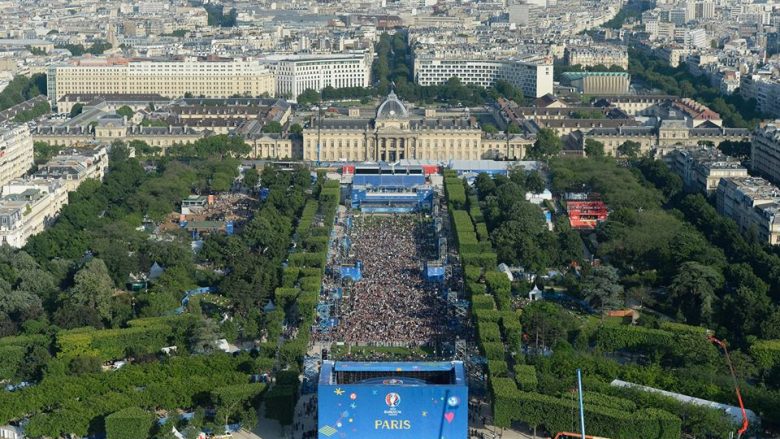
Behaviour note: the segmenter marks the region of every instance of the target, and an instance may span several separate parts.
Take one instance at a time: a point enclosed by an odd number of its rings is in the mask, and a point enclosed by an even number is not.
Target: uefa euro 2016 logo
[[[385,401],[387,405],[387,406],[391,408],[396,408],[400,403],[400,399],[401,401],[400,395],[394,392],[393,392],[386,394]]]

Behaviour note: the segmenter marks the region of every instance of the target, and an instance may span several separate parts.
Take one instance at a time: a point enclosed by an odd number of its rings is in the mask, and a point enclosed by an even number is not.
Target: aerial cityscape
[[[736,439],[780,437],[780,2],[758,0],[0,0],[0,438],[127,439],[385,439]]]

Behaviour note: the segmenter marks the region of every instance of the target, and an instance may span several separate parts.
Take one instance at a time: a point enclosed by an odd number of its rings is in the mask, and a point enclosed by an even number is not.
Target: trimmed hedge
[[[311,236],[303,241],[303,247],[307,252],[318,252],[327,251],[329,236],[325,235],[323,236]]]
[[[472,297],[486,295],[487,291],[487,288],[485,284],[480,283],[476,281],[466,281],[465,286],[466,291],[468,295]]]
[[[484,223],[485,220],[483,215],[479,207],[477,206],[476,206],[469,209],[469,213],[474,223]]]
[[[154,415],[137,407],[130,407],[106,416],[105,421],[106,439],[144,439],[151,436],[149,433],[154,421]]]
[[[535,366],[531,365],[517,364],[514,367],[515,379],[518,389],[529,392],[536,391],[538,386],[538,381]]]
[[[171,326],[164,324],[141,326],[118,329],[95,330],[94,328],[82,328],[66,331],[60,331],[57,335],[57,342],[60,352],[56,355],[60,358],[71,359],[78,356],[92,356],[97,357],[104,361],[114,360],[124,358],[130,353],[137,355],[157,352],[169,343],[168,338],[172,331]]]
[[[467,199],[463,181],[457,177],[445,177],[444,182],[445,192],[449,203],[455,208],[459,209],[465,207]]]
[[[294,303],[300,291],[298,288],[291,288],[277,287],[274,292],[274,299],[275,305],[283,309],[287,309],[291,305]]]
[[[290,267],[297,267],[318,268],[323,270],[326,264],[327,252],[309,253],[311,252],[303,252],[299,253],[294,253],[289,256],[288,262]]]
[[[313,321],[316,309],[316,306],[319,300],[319,295],[317,292],[305,291],[298,296],[297,303],[299,312],[301,316],[304,320],[311,320]]]
[[[467,254],[487,252],[488,253],[492,252],[492,246],[490,242],[478,242],[475,234],[471,233],[467,236],[470,240],[473,236],[473,242],[465,243],[461,243],[459,246],[459,251],[462,253]]]
[[[322,283],[322,276],[308,276],[300,278],[299,283],[300,281],[300,287],[302,291],[319,293]]]
[[[681,420],[672,414],[661,410],[653,409],[648,409],[632,412],[597,406],[586,406],[585,415],[588,420],[588,433],[596,435],[609,437],[613,439],[633,439],[637,438],[650,439],[678,439],[681,435]],[[572,412],[578,410],[577,402],[534,393],[519,391],[519,402],[521,407],[518,420],[525,422],[533,426],[544,426],[552,435],[564,431],[572,431]]]
[[[591,391],[583,392],[583,401],[586,406],[597,406],[610,408],[627,411],[631,412],[637,410],[637,406],[634,402],[627,399],[613,396]],[[567,392],[562,394],[560,398],[573,400],[578,402],[578,394]]]
[[[704,327],[694,326],[680,323],[668,322],[662,322],[660,325],[660,329],[668,331],[685,335],[695,335],[700,336],[704,339],[708,334],[708,329]]]
[[[520,396],[515,381],[510,378],[490,377],[490,388],[492,396],[492,408],[495,425],[502,427],[509,427],[514,419],[517,417],[517,412],[520,402]]]
[[[480,222],[476,224],[475,228],[478,238],[480,242],[489,242],[489,233],[486,225],[484,222]]]
[[[292,267],[288,267],[283,270],[282,276],[282,280],[281,285],[287,288],[292,288],[296,286],[297,280],[299,276],[300,270],[297,268]]]
[[[673,334],[667,331],[636,326],[620,325],[601,325],[595,332],[596,345],[604,351],[610,352],[622,349],[629,349],[642,347],[661,348],[669,347],[675,342],[675,338]]]
[[[503,344],[499,342],[486,342],[481,344],[482,350],[488,360],[504,360],[506,356],[506,352]]]
[[[497,254],[490,252],[492,253],[470,254],[461,254],[461,260],[464,265],[474,265],[482,267],[488,269],[494,269],[497,265]]]
[[[506,275],[498,271],[487,271],[485,274],[486,285],[489,293],[495,297],[497,306],[499,310],[510,310],[511,306],[511,283]]]
[[[475,282],[479,280],[482,274],[482,270],[481,267],[469,265],[464,267],[464,276],[467,281],[473,281]]]
[[[37,334],[35,335],[29,335],[9,336],[0,338],[0,347],[7,346],[20,346],[26,348],[36,345],[45,347],[49,345],[50,341],[48,336]]]
[[[519,351],[522,344],[522,327],[518,315],[511,311],[500,311],[501,318],[500,322],[502,333],[506,342],[509,351]]]
[[[508,366],[506,362],[501,360],[488,360],[487,363],[490,378],[503,377],[507,377],[509,372]]]
[[[498,324],[490,322],[478,322],[477,326],[479,339],[483,342],[501,342],[500,330]]]
[[[476,311],[477,310],[495,310],[495,303],[493,297],[485,294],[480,295],[476,295],[472,296],[472,309]]]
[[[478,322],[491,322],[496,323],[500,322],[502,317],[502,313],[496,310],[490,309],[474,309],[473,313]]]
[[[301,267],[300,269],[299,267],[299,272],[300,278],[313,277],[317,276],[320,277],[322,276],[322,271],[318,268]]]

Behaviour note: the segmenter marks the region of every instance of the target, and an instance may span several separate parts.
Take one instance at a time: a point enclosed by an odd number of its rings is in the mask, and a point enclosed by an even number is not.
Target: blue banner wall
[[[365,439],[402,438],[425,439],[466,439],[468,430],[468,388],[460,378],[455,384],[444,385],[426,384],[415,378],[392,377],[353,384],[339,384],[329,378],[326,382],[321,375],[318,391],[318,438],[356,438]],[[382,368],[375,364],[366,369],[374,371]],[[323,366],[323,373],[331,373],[332,369]],[[394,363],[385,363],[385,370]]]

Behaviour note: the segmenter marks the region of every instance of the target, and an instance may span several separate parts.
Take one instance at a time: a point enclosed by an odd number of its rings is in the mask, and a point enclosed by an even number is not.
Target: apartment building
[[[61,152],[46,163],[39,166],[33,178],[48,180],[57,180],[62,184],[67,192],[75,191],[81,184],[88,179],[102,180],[108,168],[108,154],[105,145],[96,148],[84,149],[69,149]]]
[[[682,178],[685,189],[690,192],[697,192],[707,195],[714,193],[717,189],[721,178],[748,177],[748,173],[739,160],[724,154],[718,149],[714,147],[703,147],[687,149],[677,149],[663,158],[670,166]]]
[[[719,213],[732,219],[737,223],[742,233],[749,236],[754,234],[759,240],[775,245],[780,243],[780,188],[759,177],[743,177],[739,178],[724,178],[720,180],[716,194],[716,203]]]
[[[588,46],[586,47],[574,46],[572,47],[567,47],[564,53],[564,62],[569,66],[578,65],[584,67],[591,67],[601,65],[606,67],[617,66],[625,70],[628,70],[628,55],[626,49],[622,47],[610,46]]]
[[[26,173],[32,166],[34,161],[33,144],[32,137],[26,125],[8,125],[0,125],[0,186],[4,185],[13,179],[20,177]]]
[[[780,182],[780,120],[776,120],[774,123],[770,123],[755,130],[752,136],[751,143],[751,166],[753,171],[764,176],[773,181]]]
[[[222,98],[238,95],[243,96],[275,95],[276,86],[273,73],[264,65],[257,61],[238,59],[208,58],[186,58],[178,60],[168,60],[129,58],[88,58],[84,57],[67,64],[51,66],[48,71],[48,95],[54,107],[63,96],[71,94],[157,94],[171,98],[181,97],[186,95]]]
[[[51,180],[33,179],[35,180],[14,180],[4,185],[2,190],[3,195],[0,199],[0,245],[6,244],[16,248],[24,246],[30,237],[42,231],[55,220],[60,210],[68,201],[67,191],[64,186],[57,181]]]
[[[537,98],[553,92],[553,66],[550,60],[530,61],[525,61],[509,59],[505,60],[487,60],[460,58],[445,58],[423,56],[414,58],[414,77],[417,84],[424,86],[445,84],[451,77],[457,77],[465,84],[477,85],[483,87],[489,87],[499,80],[503,80],[522,90],[525,96]]]
[[[264,59],[276,77],[276,96],[287,96],[294,99],[306,89],[311,89],[319,92],[329,86],[334,88],[357,87],[369,87],[371,83],[371,77],[372,53],[366,53],[315,55],[285,56],[273,56]]]

